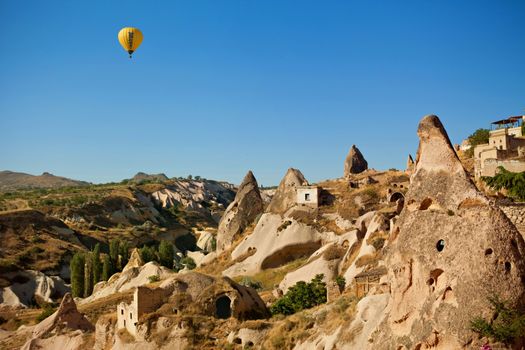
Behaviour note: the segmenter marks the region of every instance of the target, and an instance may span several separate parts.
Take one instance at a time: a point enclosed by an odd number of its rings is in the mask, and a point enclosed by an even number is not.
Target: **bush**
[[[157,275],[152,275],[148,277],[149,282],[152,283],[160,281],[160,277]]]
[[[53,305],[49,304],[46,304],[43,309],[41,313],[36,317],[37,322],[41,322],[42,321],[53,314],[56,310],[57,309],[51,306]]]
[[[525,172],[517,173],[511,172],[507,170],[500,166],[498,169],[499,172],[493,177],[482,177],[482,180],[490,187],[497,191],[504,189],[508,191],[508,195],[521,201],[525,201]]]
[[[471,329],[481,335],[492,339],[492,340],[509,344],[514,342],[514,340],[525,335],[525,314],[521,313],[514,309],[509,308],[508,303],[497,296],[488,297],[488,299],[494,312],[495,318],[488,321],[480,317],[478,317],[471,321]]]
[[[173,267],[174,253],[174,249],[172,244],[164,240],[160,243],[158,252],[159,262],[161,265],[171,269]]]
[[[262,288],[262,283],[257,281],[252,280],[250,277],[245,277],[241,280],[240,284],[247,287],[250,287],[256,290],[261,290]]]
[[[336,283],[339,287],[341,291],[345,289],[346,285],[346,280],[342,275],[341,277],[340,275],[335,278]]]
[[[143,247],[139,249],[139,253],[143,262],[146,263],[152,261],[156,261],[157,259],[157,257],[155,249],[146,245],[143,246]]]
[[[326,284],[322,280],[324,276],[323,274],[319,274],[309,283],[300,281],[290,288],[286,294],[275,302],[270,308],[270,312],[274,315],[278,314],[289,315],[293,314],[299,311],[319,305],[327,301],[327,295]]]
[[[180,263],[190,270],[192,270],[196,268],[196,264],[193,258],[189,257],[185,257],[181,259]]]

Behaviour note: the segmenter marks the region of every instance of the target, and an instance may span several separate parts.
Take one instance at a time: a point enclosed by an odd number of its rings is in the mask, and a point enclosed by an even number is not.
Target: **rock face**
[[[345,161],[344,172],[344,176],[347,177],[353,174],[357,174],[362,172],[368,169],[368,164],[364,157],[358,148],[353,144],[347,156]]]
[[[63,336],[65,331],[77,331],[86,332],[94,330],[94,326],[78,310],[71,294],[67,293],[64,297],[57,311],[34,327],[32,331],[31,339],[21,348],[25,350],[36,349],[82,349],[82,335],[77,333],[70,336]]]
[[[413,159],[411,155],[409,153],[408,157],[407,162],[406,172],[411,173],[413,172],[415,164]]]
[[[70,289],[60,277],[54,276],[50,277],[38,271],[28,270],[12,272],[5,273],[3,277],[13,282],[8,286],[0,289],[0,304],[18,307],[28,307],[35,299],[49,303],[53,302],[52,297],[61,296],[70,290]]]
[[[140,254],[138,248],[134,248],[126,265],[123,269],[122,271],[124,272],[133,268],[138,268],[145,264],[140,256]]]
[[[297,169],[289,168],[283,179],[281,181],[271,201],[266,210],[268,212],[278,214],[284,214],[285,212],[296,204],[296,187],[303,185],[308,185],[308,183],[301,172]]]
[[[220,252],[230,247],[234,240],[240,236],[247,226],[248,226],[262,213],[264,208],[262,199],[259,190],[258,184],[252,172],[249,170],[239,188],[234,200],[227,208],[219,224],[217,235],[217,251]]]
[[[429,344],[438,349],[457,349],[465,347],[479,348],[477,337],[470,329],[470,321],[478,315],[488,320],[494,315],[487,298],[495,293],[508,302],[511,308],[523,308],[525,293],[525,243],[520,234],[500,209],[493,206],[472,184],[455,153],[440,120],[435,116],[425,116],[420,123],[418,130],[420,141],[415,171],[406,199],[407,203],[396,224],[400,228],[393,233],[386,254],[386,262],[391,291],[391,295],[384,320],[372,335],[368,347],[372,349],[424,349]]]

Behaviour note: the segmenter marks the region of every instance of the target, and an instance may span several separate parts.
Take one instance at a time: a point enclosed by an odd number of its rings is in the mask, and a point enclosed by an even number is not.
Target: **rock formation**
[[[124,272],[133,268],[137,268],[142,266],[144,263],[140,255],[138,248],[134,248],[126,265],[123,269],[122,272]]]
[[[285,212],[296,204],[296,187],[303,185],[308,185],[308,183],[301,172],[297,169],[289,168],[283,179],[281,181],[271,201],[266,210],[268,212],[278,214],[284,214]]]
[[[81,333],[68,336],[64,336],[65,331],[78,331],[85,332],[94,330],[94,326],[88,321],[84,315],[79,312],[71,294],[67,293],[64,297],[57,311],[34,327],[32,331],[31,338],[23,347],[24,350],[37,349],[82,349],[83,342]]]
[[[406,171],[408,173],[412,173],[414,169],[415,164],[413,159],[411,155],[410,154],[408,155]]]
[[[396,224],[399,230],[394,232],[387,249],[386,258],[391,294],[385,318],[369,340],[369,349],[422,349],[432,345],[437,349],[458,349],[466,347],[479,348],[477,337],[470,329],[470,321],[479,316],[488,319],[494,316],[487,298],[495,294],[508,302],[510,307],[520,308],[524,307],[525,287],[525,243],[520,234],[500,209],[495,207],[475,188],[462,166],[439,119],[435,116],[425,116],[419,124],[418,133],[420,141],[415,171],[406,199],[406,204]]]
[[[252,224],[256,217],[262,213],[264,208],[259,189],[258,184],[252,172],[249,170],[244,179],[237,192],[235,199],[227,208],[219,224],[217,235],[217,251],[220,252],[230,247],[234,240],[238,238],[247,227]]]
[[[357,174],[362,172],[368,169],[368,164],[364,157],[358,148],[353,144],[347,156],[345,161],[344,172],[344,176],[347,177],[353,174]]]

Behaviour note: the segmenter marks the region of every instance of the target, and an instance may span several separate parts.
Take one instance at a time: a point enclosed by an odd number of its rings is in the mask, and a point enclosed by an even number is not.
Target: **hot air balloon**
[[[129,27],[125,27],[119,31],[118,35],[118,39],[122,47],[129,53],[129,57],[131,58],[133,53],[140,45],[143,39],[143,35],[141,31],[137,28]]]

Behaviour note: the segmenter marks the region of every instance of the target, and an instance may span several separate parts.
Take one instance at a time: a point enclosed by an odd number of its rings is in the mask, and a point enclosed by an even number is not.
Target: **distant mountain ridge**
[[[41,175],[33,175],[25,173],[9,171],[0,171],[0,191],[37,188],[53,188],[71,186],[88,186],[90,183],[58,176],[45,172]]]

